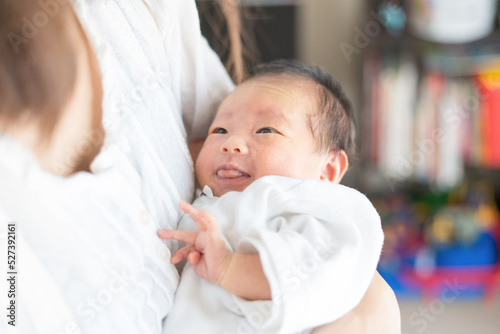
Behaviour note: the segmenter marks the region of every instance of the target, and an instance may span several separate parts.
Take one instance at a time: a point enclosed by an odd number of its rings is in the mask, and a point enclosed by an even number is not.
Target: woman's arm
[[[401,334],[400,310],[394,293],[390,287],[380,275],[377,271],[366,293],[360,303],[346,315],[336,321],[317,328],[311,333],[316,334],[332,334],[345,333],[368,334]]]

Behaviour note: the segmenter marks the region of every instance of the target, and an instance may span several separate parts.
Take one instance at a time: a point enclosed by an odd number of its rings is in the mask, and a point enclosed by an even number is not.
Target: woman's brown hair
[[[67,27],[69,20],[76,20],[80,29],[78,20],[70,4],[66,1],[5,0],[0,2],[0,131],[5,131],[10,126],[23,126],[28,123],[36,124],[44,141],[48,141],[74,89],[77,72],[77,49],[75,45],[74,36],[68,31]]]
[[[248,73],[248,68],[252,68],[257,62],[258,54],[256,46],[254,33],[251,29],[250,22],[246,18],[250,13],[240,6],[240,0],[217,0],[215,4],[199,2],[200,14],[207,22],[215,36],[215,42],[212,46],[224,62],[228,72],[236,84],[241,83],[246,77]]]

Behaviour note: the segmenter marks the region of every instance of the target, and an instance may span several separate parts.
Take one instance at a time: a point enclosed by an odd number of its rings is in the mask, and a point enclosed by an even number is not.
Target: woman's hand
[[[213,283],[220,285],[225,274],[232,260],[233,254],[226,246],[220,235],[218,222],[212,214],[204,210],[197,209],[185,201],[178,203],[181,210],[189,214],[194,221],[198,232],[194,232],[175,230],[159,230],[158,235],[164,239],[175,239],[186,243],[187,245],[174,253],[171,259],[171,263],[175,264],[186,258],[199,276]]]
[[[368,289],[360,303],[352,310],[341,318],[333,322],[317,328],[311,333],[315,334],[353,333],[360,334],[401,334],[401,329],[400,312],[397,300],[393,291],[377,271],[375,274]]]

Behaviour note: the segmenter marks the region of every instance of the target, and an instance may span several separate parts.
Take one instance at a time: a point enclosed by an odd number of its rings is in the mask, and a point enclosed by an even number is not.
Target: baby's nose
[[[238,136],[232,136],[226,140],[221,147],[221,151],[224,153],[232,153],[247,154],[248,152],[248,148],[246,143],[243,138],[242,138]]]

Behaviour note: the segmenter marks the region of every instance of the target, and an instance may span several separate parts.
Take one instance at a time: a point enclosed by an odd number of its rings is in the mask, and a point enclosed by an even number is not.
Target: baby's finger
[[[172,264],[176,264],[180,262],[182,259],[187,257],[194,249],[194,247],[192,246],[185,246],[174,253],[170,260],[170,261]]]
[[[204,210],[198,209],[194,207],[190,204],[182,200],[179,203],[179,205],[180,209],[188,214],[195,222],[198,221],[206,216],[206,211]]]
[[[179,204],[179,208],[184,212],[190,215],[192,211],[196,210],[192,205],[185,201],[184,200],[180,200]]]
[[[173,239],[178,240],[184,242],[188,244],[194,244],[196,240],[197,234],[196,232],[185,231],[177,230],[169,230],[163,229],[165,230],[159,230],[158,232],[158,236],[163,239]]]
[[[179,206],[184,212],[188,213],[195,223],[198,231],[206,230],[209,226],[213,226],[214,222],[216,224],[216,220],[210,212],[201,209],[197,209],[188,203],[184,201],[180,201]],[[219,225],[215,225],[216,228]]]
[[[190,252],[187,257],[188,262],[193,265],[193,264],[197,264],[201,257],[201,253],[198,251],[192,251],[194,252]]]

